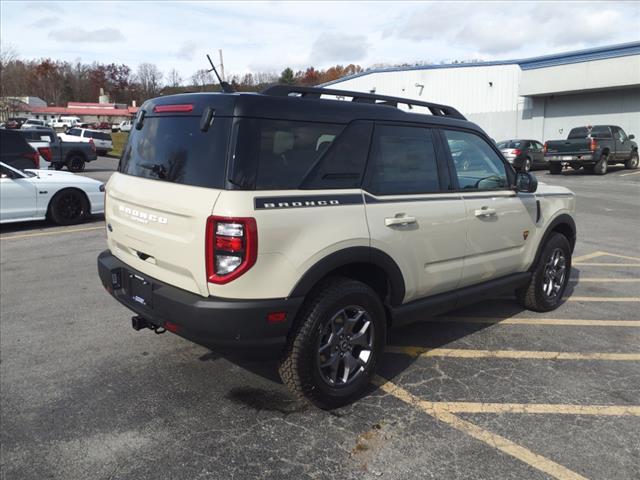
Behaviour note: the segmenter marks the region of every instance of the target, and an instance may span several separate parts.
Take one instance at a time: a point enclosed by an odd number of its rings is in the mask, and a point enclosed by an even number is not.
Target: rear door
[[[531,141],[530,146],[533,163],[538,166],[546,164],[544,157],[544,151],[543,146],[540,142],[536,141]]]
[[[113,175],[107,184],[106,213],[109,246],[113,254],[132,267],[157,279],[203,296],[208,295],[205,254],[205,231],[207,220],[224,185],[227,148],[230,125],[230,117],[217,117],[206,131],[200,128],[201,115],[170,113],[145,116],[140,129],[133,128],[122,156],[118,172]]]
[[[509,186],[512,184],[511,171],[499,155],[484,138],[475,132],[444,129],[442,133],[450,152],[456,188],[464,198],[467,230],[466,250],[460,287],[471,285],[523,270],[523,255],[527,239],[534,230],[536,214],[535,196],[531,195],[519,195]]]
[[[371,245],[389,254],[399,267],[405,280],[405,302],[418,298],[455,289],[460,281],[465,250],[465,207],[460,195],[447,190],[449,177],[441,146],[433,130],[429,128],[396,124],[376,124],[363,188],[364,192],[367,218],[371,239]]]
[[[621,128],[617,127],[612,127],[613,138],[615,142],[616,158],[618,161],[622,161],[626,160],[630,158],[631,148],[631,143],[628,139],[627,135]]]

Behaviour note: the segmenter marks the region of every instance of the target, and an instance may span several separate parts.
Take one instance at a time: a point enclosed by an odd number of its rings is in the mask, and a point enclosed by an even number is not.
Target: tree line
[[[36,96],[46,101],[48,105],[65,105],[69,101],[84,102],[97,102],[101,87],[109,95],[111,102],[131,104],[135,100],[139,105],[146,100],[157,96],[192,91],[219,91],[220,87],[213,74],[204,69],[184,78],[176,68],[165,72],[152,63],[142,63],[135,70],[124,64],[111,63],[107,64],[97,62],[89,63],[61,61],[47,58],[36,60],[23,60],[4,51],[0,59],[0,97]],[[305,70],[295,71],[287,66],[280,74],[273,72],[261,72],[227,76],[226,80],[238,91],[258,91],[277,83],[296,85],[313,86],[363,71],[362,66],[350,64],[346,66],[338,65],[323,70],[310,67]]]

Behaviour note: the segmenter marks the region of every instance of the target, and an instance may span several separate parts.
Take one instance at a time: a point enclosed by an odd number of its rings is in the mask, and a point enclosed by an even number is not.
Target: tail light
[[[522,152],[521,149],[514,149],[513,152],[514,155],[517,156],[521,155]]]
[[[92,137],[89,141],[90,146],[94,153],[96,151],[96,147],[93,139]]]
[[[548,145],[547,142],[545,142],[543,147],[543,151],[546,155],[548,149]]]
[[[52,152],[50,147],[38,147],[38,151],[43,158],[49,162],[51,162],[52,158]]]
[[[37,151],[33,151],[24,154],[23,157],[33,161],[35,169],[39,169],[40,165],[40,155]]]
[[[257,256],[257,226],[254,218],[219,217],[213,215],[207,219],[205,244],[206,252],[206,269],[209,282],[217,284],[225,284],[235,279],[247,271],[255,264]]]
[[[591,137],[590,150],[590,151],[594,152],[597,148],[598,145],[596,139],[592,138]]]

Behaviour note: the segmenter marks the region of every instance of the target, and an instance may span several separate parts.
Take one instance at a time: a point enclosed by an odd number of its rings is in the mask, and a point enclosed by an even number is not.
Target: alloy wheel
[[[543,279],[542,289],[545,295],[550,299],[556,299],[560,293],[565,283],[566,271],[566,258],[562,249],[560,248],[554,249],[545,265]]]
[[[332,387],[342,387],[350,384],[362,374],[372,357],[374,345],[374,326],[367,311],[361,306],[349,306],[339,311],[323,326],[319,337],[317,353],[317,365],[323,380]]]

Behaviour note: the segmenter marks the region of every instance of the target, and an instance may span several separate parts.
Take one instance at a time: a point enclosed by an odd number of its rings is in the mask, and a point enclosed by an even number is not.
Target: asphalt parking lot
[[[96,274],[95,258],[105,246],[102,218],[74,227],[54,227],[44,222],[3,227],[0,231],[0,298],[1,479],[326,479],[412,478],[545,479],[640,479],[640,212],[640,172],[616,168],[603,178],[575,171],[558,176],[536,171],[539,181],[568,186],[576,192],[578,237],[568,298],[558,310],[543,315],[521,310],[511,297],[502,297],[392,332],[388,350],[370,394],[349,407],[327,413],[307,406],[290,396],[270,364],[236,364],[174,335],[131,330],[130,312],[106,295]],[[89,165],[85,174],[105,181],[118,163],[115,159],[103,158]]]

